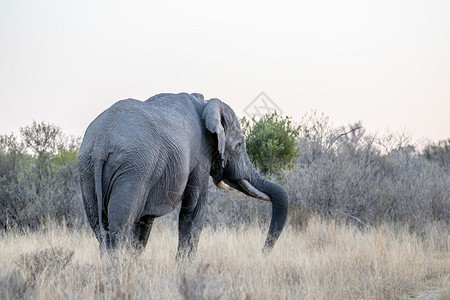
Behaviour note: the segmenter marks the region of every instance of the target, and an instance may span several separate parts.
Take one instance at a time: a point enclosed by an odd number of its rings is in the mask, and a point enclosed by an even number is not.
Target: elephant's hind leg
[[[110,249],[114,249],[122,246],[129,247],[134,241],[134,231],[135,225],[139,220],[139,215],[146,198],[146,192],[144,183],[135,182],[131,179],[126,178],[126,180],[117,180],[111,190],[107,211],[108,211],[109,240],[107,238],[107,247]]]
[[[143,252],[145,248],[149,238],[150,233],[155,217],[154,217],[150,215],[146,215],[142,217],[141,217],[138,222],[136,222],[134,229],[134,238],[133,245],[138,251]]]

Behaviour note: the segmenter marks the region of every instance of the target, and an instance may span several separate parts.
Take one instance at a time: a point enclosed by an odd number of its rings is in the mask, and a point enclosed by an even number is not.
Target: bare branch
[[[329,144],[325,152],[326,153],[328,152],[331,147],[338,139],[351,133],[357,130],[362,128],[362,126],[358,126],[353,128],[347,132],[341,134],[332,139]]]
[[[335,210],[335,212],[338,212],[358,222],[363,225],[367,228],[368,228],[372,227],[368,224],[367,224],[358,218],[354,216],[340,210]]]

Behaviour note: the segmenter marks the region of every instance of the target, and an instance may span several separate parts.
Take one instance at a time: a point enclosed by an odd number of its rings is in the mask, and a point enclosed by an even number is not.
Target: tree
[[[58,143],[61,138],[62,133],[60,128],[52,124],[48,124],[44,122],[38,123],[34,120],[32,125],[31,125],[20,128],[21,136],[26,147],[32,150],[33,153],[39,158],[43,158],[47,154],[52,154],[56,152],[58,147]]]
[[[300,128],[294,124],[290,117],[283,117],[275,113],[263,116],[259,121],[254,118],[250,121],[244,117],[241,122],[246,140],[247,148],[247,152],[250,158],[257,168],[264,174],[277,174],[286,169],[292,168],[294,159],[297,155],[297,143],[296,138],[298,137]]]

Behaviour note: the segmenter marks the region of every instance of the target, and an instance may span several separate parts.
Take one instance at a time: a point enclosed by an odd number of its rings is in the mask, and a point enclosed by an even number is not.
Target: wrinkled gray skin
[[[288,206],[287,193],[283,187],[262,177],[254,168],[247,155],[245,141],[236,115],[228,105],[217,99],[205,101],[201,94],[159,94],[144,101],[129,99],[119,101],[98,116],[87,128],[80,150],[78,160],[84,204],[88,220],[100,244],[100,249],[113,249],[122,244],[135,247],[141,250],[146,246],[154,218],[170,213],[181,202],[179,221],[179,240],[177,258],[195,253],[202,228],[208,193],[208,175],[220,187],[228,185],[252,197],[272,202],[272,217],[269,231],[263,250],[268,251],[273,247],[285,224]]]

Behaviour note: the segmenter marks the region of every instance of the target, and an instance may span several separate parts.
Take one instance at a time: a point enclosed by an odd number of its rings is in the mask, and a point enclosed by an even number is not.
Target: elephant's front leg
[[[204,214],[206,207],[208,193],[208,174],[197,175],[195,171],[190,176],[184,193],[184,197],[182,201],[179,217],[179,242],[178,246],[177,259],[192,258],[195,254],[199,240],[204,221]]]

